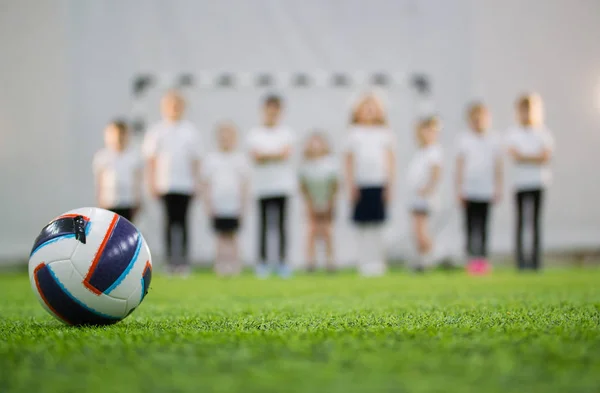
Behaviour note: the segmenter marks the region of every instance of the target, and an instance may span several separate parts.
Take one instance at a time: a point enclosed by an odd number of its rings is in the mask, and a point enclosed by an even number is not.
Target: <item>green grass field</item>
[[[61,325],[44,312],[33,296],[26,275],[0,275],[0,392],[110,393],[115,392],[437,392],[600,392],[600,270],[581,270],[549,270],[541,274],[518,274],[507,271],[478,279],[463,275],[435,273],[423,277],[399,273],[376,279],[363,279],[349,273],[333,276],[299,276],[287,281],[275,279],[260,281],[248,276],[223,281],[204,272],[186,280],[155,276],[149,296],[133,315],[115,326],[96,328],[74,328]]]

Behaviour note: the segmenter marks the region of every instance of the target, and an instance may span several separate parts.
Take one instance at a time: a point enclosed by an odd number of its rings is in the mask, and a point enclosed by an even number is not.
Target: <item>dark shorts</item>
[[[213,228],[216,233],[223,234],[233,234],[237,232],[239,228],[239,217],[213,217]]]
[[[360,188],[360,193],[359,198],[354,207],[353,217],[353,221],[358,224],[381,223],[385,221],[386,217],[386,207],[383,198],[383,187],[369,187],[365,188]]]

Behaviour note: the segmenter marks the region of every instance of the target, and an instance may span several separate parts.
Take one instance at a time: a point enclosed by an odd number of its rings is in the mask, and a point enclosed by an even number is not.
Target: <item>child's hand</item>
[[[387,204],[391,202],[392,198],[392,194],[390,186],[385,186],[383,189],[383,201]]]
[[[466,200],[462,194],[460,193],[458,193],[457,196],[457,200],[459,205],[464,207],[466,204]]]
[[[518,161],[521,160],[522,156],[514,147],[513,147],[509,149],[509,155],[514,159]]]
[[[503,194],[501,189],[497,189],[494,194],[493,198],[493,202],[496,203],[500,203],[502,199],[502,194]]]
[[[350,191],[350,199],[352,203],[356,203],[359,199],[360,197],[360,190],[359,188],[355,186],[351,186]]]
[[[152,197],[158,199],[161,197],[161,193],[159,191],[157,186],[155,182],[152,182],[150,185],[150,193]]]

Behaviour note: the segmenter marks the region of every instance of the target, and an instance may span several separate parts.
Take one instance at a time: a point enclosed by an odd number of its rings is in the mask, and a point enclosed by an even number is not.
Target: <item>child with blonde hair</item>
[[[416,129],[416,136],[419,147],[408,167],[409,208],[412,216],[413,228],[419,257],[414,266],[415,271],[422,272],[433,263],[432,258],[433,243],[429,228],[429,218],[436,206],[437,196],[442,170],[442,149],[438,142],[440,123],[437,117],[428,117],[418,122]]]
[[[489,212],[491,204],[499,201],[502,195],[503,183],[503,164],[500,144],[496,136],[489,131],[490,123],[490,113],[483,103],[477,102],[470,105],[467,110],[467,118],[470,129],[459,136],[458,143],[458,153],[456,159],[456,191],[459,202],[464,211],[465,233],[466,240],[465,244],[468,261],[467,270],[472,274],[483,274],[488,272],[490,268],[487,249]]]
[[[314,271],[316,267],[316,240],[322,240],[325,244],[327,260],[326,269],[331,272],[335,271],[333,241],[333,220],[335,209],[336,197],[338,189],[338,175],[337,166],[334,159],[331,155],[328,140],[322,132],[313,132],[307,140],[304,150],[304,159],[300,171],[300,184],[307,210],[308,231],[307,238],[307,255],[308,259],[307,270]]]
[[[541,231],[540,224],[544,194],[551,181],[551,175],[549,164],[554,152],[554,138],[544,124],[542,98],[536,94],[525,94],[518,98],[516,105],[516,113],[518,125],[509,131],[508,138],[508,152],[515,164],[515,175],[514,182],[516,209],[516,256],[517,265],[520,270],[529,269],[538,270],[541,266]],[[524,250],[523,237],[527,228],[532,232],[531,252],[527,256]]]
[[[358,230],[358,240],[356,244],[358,257],[358,271],[365,276],[376,276],[384,274],[386,270],[385,253],[383,238],[383,226],[387,218],[387,209],[391,199],[395,175],[395,155],[394,148],[395,142],[392,132],[387,124],[386,113],[380,100],[375,94],[366,94],[358,102],[352,114],[350,130],[345,157],[346,179],[353,208],[352,218]]]
[[[204,200],[217,240],[216,255],[214,268],[216,273],[221,276],[236,275],[240,273],[242,267],[240,259],[237,234],[246,209],[248,185],[248,165],[242,153],[237,150],[238,141],[236,128],[234,124],[225,122],[217,125],[217,132],[218,150],[207,155],[203,168],[203,190]]]

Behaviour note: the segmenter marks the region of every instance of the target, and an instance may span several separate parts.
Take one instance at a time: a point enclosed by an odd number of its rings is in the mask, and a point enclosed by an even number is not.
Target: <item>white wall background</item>
[[[0,74],[0,219],[0,259],[25,258],[34,237],[45,222],[65,210],[94,203],[89,160],[101,144],[103,126],[109,119],[130,110],[129,89],[132,75],[140,71],[160,72],[197,71],[203,69],[240,71],[381,70],[419,71],[428,73],[434,81],[437,108],[444,121],[443,143],[448,146],[449,167],[444,190],[448,198],[443,220],[449,222],[439,234],[441,248],[448,252],[460,251],[459,223],[450,188],[452,144],[455,134],[462,129],[464,104],[473,98],[483,98],[493,109],[497,130],[503,130],[512,123],[512,104],[517,94],[530,88],[541,92],[547,101],[548,125],[554,130],[558,143],[555,183],[548,198],[546,243],[551,249],[597,245],[600,234],[600,210],[596,201],[600,185],[592,173],[600,160],[594,154],[600,141],[600,51],[596,50],[600,32],[600,2],[593,0],[423,0],[323,1],[227,0],[216,2],[140,0],[129,1],[7,0],[0,2],[0,52],[4,62]],[[286,121],[301,135],[314,126],[328,129],[337,147],[342,143],[352,91],[346,90],[283,91],[288,103]],[[213,123],[224,118],[233,119],[243,132],[258,121],[258,104],[263,92],[190,91],[190,117],[211,141]],[[415,105],[406,89],[387,93],[392,124],[398,136],[400,177],[414,147],[410,128]],[[402,200],[402,181],[388,231],[390,254],[403,256],[408,250],[407,221]],[[495,213],[493,250],[507,252],[512,244],[511,197]],[[213,248],[201,206],[195,205],[193,215],[193,256],[199,260],[209,259]],[[148,200],[139,224],[156,255],[162,251],[159,227],[160,211],[156,203]],[[298,200],[293,207],[292,259],[302,260],[302,210]],[[345,214],[338,216],[340,260],[352,260],[351,235]],[[250,219],[242,237],[247,260],[254,255],[254,221]],[[157,104],[158,90],[152,99]]]

